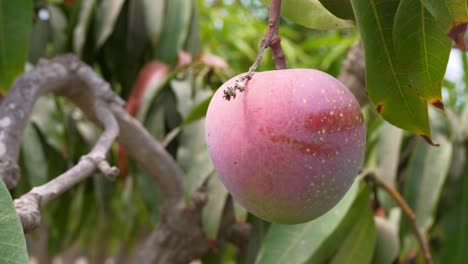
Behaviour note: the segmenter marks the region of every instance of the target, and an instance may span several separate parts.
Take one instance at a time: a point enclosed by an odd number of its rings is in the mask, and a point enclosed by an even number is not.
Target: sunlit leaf
[[[354,26],[354,23],[351,21],[338,18],[331,13],[321,4],[319,0],[286,0],[281,3],[281,15],[299,24],[310,28],[321,29],[326,29],[349,28]],[[260,0],[268,7],[271,2],[271,0]]]
[[[112,32],[114,28],[115,23],[125,1],[123,0],[101,0],[98,10],[96,14],[96,34],[95,38],[97,42],[95,46],[98,50],[104,42],[105,42]]]
[[[377,111],[390,123],[396,126],[414,133],[420,135],[430,138],[430,130],[426,102],[415,94],[408,86],[409,82],[407,73],[401,65],[400,60],[395,53],[395,49],[393,39],[393,25],[396,12],[400,1],[396,0],[352,0],[353,9],[354,9],[358,26],[362,39],[365,52],[366,76],[366,84],[369,97],[376,107]]]
[[[420,1],[406,0],[401,0],[395,19],[393,33],[396,55],[400,61],[400,66],[408,75],[409,83],[407,87],[415,92],[419,96],[438,107],[443,109],[443,106],[441,93],[442,83],[447,65],[451,46],[451,40],[446,36],[433,17],[423,6]]]
[[[0,180],[0,263],[17,264],[24,264],[28,263],[28,256],[25,239],[22,226],[19,218],[13,205],[13,202],[9,192],[4,184],[2,180]]]
[[[163,25],[165,10],[165,2],[167,1],[161,0],[143,0],[144,10],[145,25],[147,29],[153,46],[157,45]]]
[[[0,0],[0,93],[5,93],[10,87],[15,79],[23,72],[28,52],[29,37],[30,35],[32,24],[33,9],[32,0]]]
[[[192,6],[193,1],[187,0],[173,0],[165,2],[167,4],[164,23],[158,44],[155,50],[155,58],[161,60],[166,63],[171,64],[175,63],[177,59],[177,53],[182,47],[187,37],[189,30]]]

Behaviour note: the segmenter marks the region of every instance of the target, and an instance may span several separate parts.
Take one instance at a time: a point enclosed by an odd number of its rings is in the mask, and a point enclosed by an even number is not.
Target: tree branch
[[[427,240],[423,232],[419,228],[416,221],[416,216],[415,214],[398,191],[386,183],[378,177],[373,172],[367,171],[369,172],[364,172],[363,177],[365,179],[371,181],[381,188],[385,190],[397,203],[409,220],[411,224],[414,233],[419,243],[424,256],[425,262],[427,264],[432,264],[432,259],[431,254]]]

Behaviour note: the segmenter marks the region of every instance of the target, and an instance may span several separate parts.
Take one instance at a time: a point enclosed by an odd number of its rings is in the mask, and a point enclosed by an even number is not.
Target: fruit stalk
[[[251,79],[261,60],[264,52],[269,46],[272,49],[273,57],[275,64],[275,70],[283,69],[287,68],[285,57],[283,50],[281,46],[281,40],[278,32],[279,28],[280,20],[281,4],[281,0],[272,0],[270,4],[269,10],[269,14],[268,27],[266,32],[261,41],[260,48],[256,58],[254,62],[247,73],[239,79],[233,87],[228,87],[224,92],[224,98],[229,101],[232,98],[236,98],[236,90],[243,92],[245,86],[244,82]]]

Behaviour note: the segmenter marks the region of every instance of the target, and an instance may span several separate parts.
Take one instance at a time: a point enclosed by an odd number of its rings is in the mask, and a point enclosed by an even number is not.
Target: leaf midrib
[[[379,35],[383,44],[384,51],[386,55],[387,61],[389,64],[392,74],[395,83],[398,88],[399,93],[404,102],[406,108],[409,115],[411,119],[414,119],[413,114],[410,109],[407,101],[403,94],[401,87],[395,72],[394,69],[393,63],[391,59],[387,45],[385,41],[385,37],[383,35],[383,30],[380,22],[378,13],[376,9],[375,2],[376,1],[372,0],[370,1],[372,8],[372,10],[374,14],[376,21]]]

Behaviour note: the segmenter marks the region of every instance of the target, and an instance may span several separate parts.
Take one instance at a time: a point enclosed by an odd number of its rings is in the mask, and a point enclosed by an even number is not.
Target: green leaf
[[[48,181],[48,159],[45,154],[38,128],[31,123],[28,123],[24,132],[21,148],[21,153],[22,155],[25,173],[28,177],[29,182],[33,187],[41,185]]]
[[[354,15],[351,4],[350,0],[320,0],[321,3],[332,13],[336,16],[343,19],[347,19],[354,20]]]
[[[396,183],[398,170],[398,166],[400,161],[400,149],[403,137],[403,130],[400,129],[384,121],[378,130],[379,132],[379,136],[376,147],[376,175],[391,186],[396,187]],[[378,192],[379,200],[386,209],[390,209],[395,204],[393,199],[385,192]]]
[[[97,42],[95,48],[99,49],[102,45],[112,33],[119,14],[125,1],[123,0],[104,0],[100,2],[98,11],[96,14],[96,34],[95,38]]]
[[[416,222],[423,232],[427,232],[434,222],[435,212],[440,196],[441,191],[446,179],[450,166],[452,151],[452,144],[443,136],[441,135],[436,137],[436,141],[441,145],[437,148],[426,144],[422,139],[418,139],[415,149],[410,159],[405,176],[405,184],[403,194],[405,199],[416,214]],[[410,223],[404,219],[401,225],[401,233],[405,241],[405,236],[412,236]],[[406,241],[405,246],[406,249],[415,245],[411,245]],[[408,241],[412,241],[409,237]]]
[[[369,205],[369,201],[368,199],[369,195],[368,191],[363,191],[351,209],[354,213],[359,212],[357,221],[353,223],[352,227],[345,239],[340,243],[340,247],[329,263],[334,264],[348,263],[353,264],[370,263],[372,259],[377,237],[373,214]]]
[[[166,63],[171,64],[175,63],[177,59],[177,53],[182,47],[187,37],[189,31],[192,6],[192,1],[188,0],[170,0],[172,1],[167,1],[166,14],[163,28],[160,36],[160,40],[155,50],[155,58],[161,60]]]
[[[409,80],[405,69],[401,64],[395,52],[395,48],[393,42],[393,25],[399,2],[398,0],[352,0],[352,3],[358,26],[362,39],[365,52],[366,76],[366,84],[369,97],[376,106],[378,112],[391,124],[419,135],[430,137],[430,132],[429,121],[426,102],[410,89],[408,88]]]
[[[185,118],[182,123],[182,126],[187,125],[202,118],[206,116],[207,109],[211,100],[212,96],[210,96],[205,99],[199,103],[190,110],[185,117]]]
[[[441,255],[444,263],[467,263],[468,261],[468,237],[467,229],[468,231],[468,161],[465,162],[464,170],[456,185],[449,191],[458,193],[457,200],[454,200],[454,204],[447,213],[444,214],[443,219],[443,227],[445,233]]]
[[[287,0],[282,2],[281,7],[281,15],[301,25],[306,27],[325,30],[327,29],[350,28],[354,26],[354,23],[352,21],[346,20],[341,19],[335,16],[322,5],[319,0]],[[260,0],[267,6],[269,6],[272,0]]]
[[[86,40],[88,31],[92,17],[92,14],[96,4],[96,0],[82,0],[80,4],[79,15],[77,23],[73,30],[73,51],[79,55],[82,55]]]
[[[415,92],[418,96],[440,108],[443,108],[441,92],[442,83],[447,65],[451,47],[451,41],[444,33],[442,29],[438,27],[435,19],[423,6],[420,1],[408,0],[402,0],[396,13],[393,32],[393,37],[395,45],[396,56],[400,59],[400,65],[408,74],[409,83],[408,87]]]
[[[206,235],[210,239],[216,239],[221,221],[223,209],[226,203],[226,198],[228,197],[228,193],[226,189],[214,171],[210,177],[207,188],[208,200],[203,210],[202,215],[202,225]]]
[[[251,214],[249,214],[247,220],[251,227],[251,231],[249,237],[249,244],[248,242],[247,252],[240,263],[245,264],[254,264],[259,250],[262,244],[264,238],[268,232],[271,225],[272,224]]]
[[[33,9],[32,0],[18,0],[14,1],[10,0],[0,0],[0,92],[5,93],[10,87],[15,79],[23,72],[25,64],[27,58],[29,39],[32,26]]]
[[[0,263],[11,264],[28,264],[28,256],[24,234],[20,220],[13,205],[13,202],[9,192],[4,184],[2,180],[0,180]]]
[[[468,5],[466,0],[420,0],[423,5],[427,8],[436,19],[441,28],[444,30],[445,34],[449,34],[458,26],[462,24],[466,24],[468,21],[468,10],[467,5]]]
[[[186,172],[186,178],[184,182],[187,199],[194,192],[213,171],[213,166],[204,139],[204,120],[200,120],[184,127],[180,135],[180,144],[177,153],[177,160],[182,169]]]
[[[67,40],[67,36],[66,34],[68,23],[69,22],[63,11],[59,8],[51,4],[48,8],[50,13],[50,23],[51,27],[55,53],[60,53],[65,52],[65,47]]]
[[[38,60],[46,55],[46,50],[49,39],[50,31],[51,31],[49,18],[43,19],[37,14],[30,37],[29,49],[28,54],[28,61],[33,64],[36,64]],[[39,12],[48,12],[47,8],[41,8]]]
[[[333,233],[338,227],[350,209],[358,193],[358,184],[356,181],[344,197],[337,205],[324,215],[308,223],[295,225],[283,225],[275,224],[271,225],[269,232],[264,239],[257,258],[256,264],[267,263],[304,263],[317,253],[323,244]]]
[[[143,0],[144,9],[145,25],[148,31],[153,47],[158,43],[161,31],[162,31],[165,14],[165,2],[167,1],[161,0]]]

